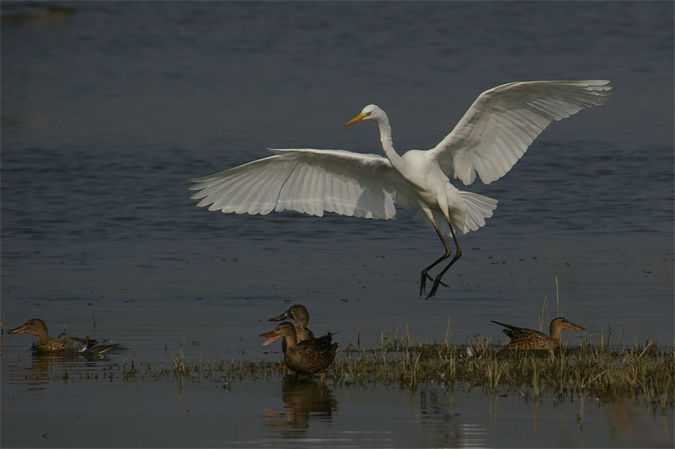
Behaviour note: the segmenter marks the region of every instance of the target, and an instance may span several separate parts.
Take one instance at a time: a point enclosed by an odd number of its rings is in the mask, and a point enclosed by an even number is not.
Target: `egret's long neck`
[[[386,115],[384,117],[376,120],[380,133],[380,138],[384,152],[387,157],[395,168],[399,167],[401,162],[401,157],[394,148],[393,143],[391,132],[391,127],[388,119]]]

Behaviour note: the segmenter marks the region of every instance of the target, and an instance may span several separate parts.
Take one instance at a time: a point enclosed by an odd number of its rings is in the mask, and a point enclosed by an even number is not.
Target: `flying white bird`
[[[426,298],[434,296],[446,271],[462,256],[454,229],[462,234],[479,229],[492,214],[498,201],[479,194],[457,190],[450,182],[451,177],[458,179],[466,185],[473,183],[477,173],[483,183],[488,184],[504,176],[527,150],[532,141],[553,121],[566,118],[586,108],[603,104],[611,98],[609,81],[601,80],[580,81],[537,81],[508,83],[485,91],[477,98],[451,133],[431,150],[410,150],[400,156],[393,147],[390,124],[386,113],[376,105],[368,105],[347,126],[362,120],[373,120],[378,126],[385,157],[339,150],[303,149],[271,149],[274,155],[195,180],[191,190],[199,190],[190,198],[201,200],[197,205],[226,213],[266,214],[287,209],[318,216],[330,211],[342,215],[380,219],[396,218],[396,204],[406,209],[419,208],[418,216],[430,223],[443,243],[445,253],[421,272],[420,297],[425,293],[427,278],[435,282]],[[450,262],[434,279],[428,274],[431,269],[452,255],[443,235],[452,235],[457,251]]]

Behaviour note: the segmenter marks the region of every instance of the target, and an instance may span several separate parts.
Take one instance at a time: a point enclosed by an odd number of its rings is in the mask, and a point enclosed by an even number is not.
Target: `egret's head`
[[[380,118],[385,117],[386,115],[383,110],[376,105],[371,104],[363,108],[362,112],[357,116],[346,124],[345,126],[349,126],[353,124],[362,120],[376,120]]]

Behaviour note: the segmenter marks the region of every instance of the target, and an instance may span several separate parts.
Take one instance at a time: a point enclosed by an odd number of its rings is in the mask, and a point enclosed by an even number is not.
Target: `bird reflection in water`
[[[107,354],[99,354],[88,352],[79,353],[67,352],[40,352],[34,351],[28,360],[24,361],[22,356],[8,373],[3,373],[11,384],[27,385],[33,388],[46,384],[54,380],[61,380],[66,381],[70,378],[76,379],[105,377],[105,372],[100,370],[108,364],[112,363]]]
[[[468,413],[468,409],[472,406],[464,402],[470,396],[446,391],[434,390],[419,391],[420,418],[422,425],[430,439],[425,442],[425,447],[442,447],[446,448],[463,447],[486,447],[487,430],[483,421],[469,418],[473,413]],[[471,405],[476,401],[472,400]]]
[[[331,420],[333,411],[337,409],[337,402],[333,396],[332,391],[324,382],[319,382],[310,378],[290,375],[283,378],[282,389],[282,397],[285,408],[285,413],[267,411],[265,414],[266,426],[275,427],[281,430],[278,438],[297,438],[305,436],[305,432],[295,432],[299,430],[308,429],[310,418],[321,420]]]

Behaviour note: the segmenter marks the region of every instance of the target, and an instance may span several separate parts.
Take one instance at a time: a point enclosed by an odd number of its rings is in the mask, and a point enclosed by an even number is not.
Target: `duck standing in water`
[[[287,367],[299,374],[306,374],[325,373],[325,371],[335,358],[336,353],[340,346],[338,343],[331,343],[323,337],[318,339],[307,339],[298,343],[296,333],[295,326],[289,322],[282,322],[272,331],[259,335],[269,339],[262,344],[267,346],[282,337],[287,345],[284,351],[284,361]]]
[[[559,317],[552,320],[550,324],[550,336],[538,331],[531,329],[517,327],[492,320],[492,322],[505,327],[503,331],[512,340],[504,349],[537,350],[553,350],[559,348],[561,343],[561,332],[566,329],[570,330],[585,331],[585,328],[579,326],[562,317]]]
[[[309,314],[305,306],[298,304],[292,306],[283,314],[273,318],[270,318],[269,321],[281,321],[291,319],[295,321],[296,338],[296,342],[299,343],[306,340],[315,338],[313,332],[306,327],[309,320]],[[323,344],[331,345],[332,341],[332,333],[329,333],[317,339]],[[286,341],[285,338],[282,342],[282,351],[286,353]]]
[[[32,318],[22,325],[16,328],[9,330],[7,334],[23,334],[25,333],[35,335],[37,342],[33,346],[33,350],[37,352],[53,353],[56,352],[73,352],[78,353],[89,352],[98,354],[102,354],[119,346],[118,344],[113,344],[108,340],[101,342],[87,337],[83,338],[72,337],[52,338],[48,338],[48,329],[45,322],[41,319],[37,318]]]
[[[296,341],[298,343],[302,342],[302,341],[315,338],[313,332],[306,327],[309,320],[309,314],[305,306],[298,304],[291,306],[286,312],[276,317],[268,319],[275,322],[291,319],[295,321]],[[286,348],[286,342],[285,338],[282,342],[282,349],[285,354]]]

